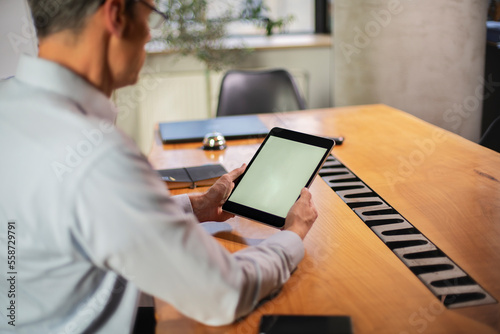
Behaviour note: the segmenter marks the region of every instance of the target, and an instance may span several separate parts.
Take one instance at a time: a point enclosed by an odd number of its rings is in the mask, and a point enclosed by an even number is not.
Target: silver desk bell
[[[203,149],[206,150],[223,150],[227,147],[225,138],[224,137],[221,133],[217,132],[212,132],[205,135],[203,141]]]

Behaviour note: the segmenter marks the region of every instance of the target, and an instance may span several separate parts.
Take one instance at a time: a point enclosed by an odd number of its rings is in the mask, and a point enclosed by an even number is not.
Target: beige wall
[[[482,95],[484,64],[487,0],[335,0],[334,17],[334,100],[336,106],[376,103],[384,103],[406,111],[429,122],[454,132],[474,141],[479,140],[482,105]]]

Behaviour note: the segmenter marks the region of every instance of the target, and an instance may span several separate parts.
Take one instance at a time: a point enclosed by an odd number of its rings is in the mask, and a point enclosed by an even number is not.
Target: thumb
[[[302,197],[305,199],[303,200],[310,201],[312,198],[312,196],[309,190],[310,189],[305,188],[304,187],[301,191],[300,197]]]
[[[242,166],[236,169],[235,169],[228,173],[231,180],[232,181],[233,181],[238,177],[244,172],[246,168],[246,164],[243,164]]]

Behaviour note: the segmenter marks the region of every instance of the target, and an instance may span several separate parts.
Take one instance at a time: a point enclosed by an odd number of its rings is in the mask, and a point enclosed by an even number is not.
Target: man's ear
[[[102,6],[103,14],[107,30],[113,35],[117,37],[121,37],[123,33],[127,21],[125,4],[125,0],[107,0]]]

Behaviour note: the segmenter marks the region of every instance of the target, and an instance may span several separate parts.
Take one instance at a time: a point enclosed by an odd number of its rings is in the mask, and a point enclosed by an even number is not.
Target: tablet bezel
[[[284,226],[286,217],[282,217],[230,201],[229,199],[241,180],[245,177],[246,173],[251,169],[253,163],[257,158],[270,137],[273,136],[326,149],[325,153],[322,158],[318,162],[313,172],[304,186],[308,188],[312,183],[318,172],[326,160],[335,144],[335,141],[329,138],[321,137],[278,127],[274,127],[268,134],[247,166],[245,171],[235,182],[235,186],[229,196],[227,201],[223,204],[222,209],[227,212],[250,219],[277,228],[281,228]],[[298,200],[300,193],[296,195]]]

